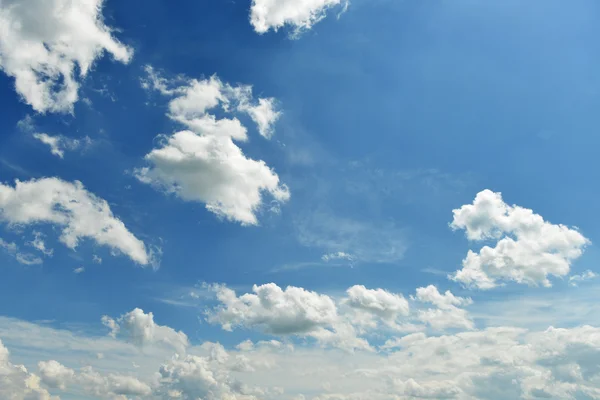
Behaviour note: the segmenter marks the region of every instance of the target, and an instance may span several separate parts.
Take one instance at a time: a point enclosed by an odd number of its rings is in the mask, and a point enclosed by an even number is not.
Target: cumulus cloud
[[[560,399],[591,399],[600,397],[600,370],[596,364],[600,353],[600,329],[592,326],[581,326],[570,328],[550,328],[540,331],[509,327],[496,327],[444,335],[429,335],[422,332],[405,335],[391,339],[385,351],[381,353],[358,351],[351,355],[334,349],[315,348],[312,343],[290,346],[277,341],[256,342],[244,341],[235,348],[228,349],[218,343],[206,342],[188,348],[189,354],[185,356],[178,355],[166,360],[142,359],[153,366],[146,368],[136,357],[142,355],[114,353],[114,347],[103,345],[107,355],[100,362],[115,358],[116,364],[105,364],[102,370],[90,366],[74,369],[52,360],[38,363],[41,379],[8,362],[8,351],[0,344],[0,397],[11,399],[49,399],[47,391],[40,387],[41,383],[72,397],[81,398],[81,392],[93,398],[123,399],[130,398],[233,400],[295,400],[304,398],[338,400],[374,400],[439,398],[465,400],[476,399],[489,400],[549,398]],[[21,342],[41,346],[51,342],[60,347],[75,343],[91,350],[98,339],[72,335],[67,338],[60,331],[45,328],[26,330],[28,337]],[[428,290],[419,291],[422,299],[446,307],[456,307],[458,297]],[[142,376],[131,376],[116,372],[129,360],[142,366],[135,371]],[[17,323],[15,337],[23,332],[24,323]],[[47,346],[49,352],[57,351],[51,346]]]
[[[182,332],[175,330],[169,327],[156,324],[154,320],[154,316],[152,312],[147,313],[136,307],[135,309],[123,315],[119,319],[115,320],[107,316],[102,316],[102,323],[111,330],[110,335],[113,337],[120,337],[140,347],[156,345],[163,345],[175,349],[179,354],[184,354],[186,349],[189,345],[188,337]]]
[[[551,224],[530,209],[509,205],[504,202],[500,193],[485,190],[477,194],[473,203],[453,210],[454,217],[450,227],[465,230],[467,238],[472,241],[497,240],[494,247],[484,246],[479,252],[469,251],[462,264],[463,268],[450,277],[454,280],[462,283],[466,286],[481,289],[489,289],[498,285],[500,281],[512,281],[533,286],[551,286],[550,276],[563,277],[569,274],[571,263],[582,255],[585,247],[591,242],[575,229],[562,225]]]
[[[246,112],[257,122],[260,133],[264,136],[270,136],[273,123],[279,114],[272,110],[272,99],[260,99],[257,106],[252,105],[252,91],[250,86],[233,87],[222,82],[216,76],[203,80],[179,80],[169,81],[161,77],[148,67],[148,78],[143,81],[144,87],[155,89],[165,96],[172,97],[168,106],[168,117],[188,128],[163,138],[161,145],[145,156],[149,166],[135,170],[140,181],[176,195],[184,200],[202,202],[208,210],[221,217],[247,225],[254,225],[258,223],[256,214],[263,203],[264,194],[269,195],[277,202],[286,202],[290,196],[288,188],[280,182],[278,175],[262,160],[254,160],[246,156],[236,142],[248,141],[247,128],[236,118],[218,118],[214,113],[219,106],[224,113]]]
[[[75,385],[79,386],[88,394],[97,398],[126,400],[130,396],[149,396],[153,393],[151,387],[147,384],[134,377],[130,376],[111,373],[107,375],[102,375],[89,366],[81,368],[78,372],[65,366],[54,360],[44,361],[38,363],[42,382],[50,387],[65,390],[70,386]]]
[[[368,289],[362,285],[355,285],[347,290],[347,296],[346,304],[353,308],[368,312],[376,315],[382,318],[390,320],[394,320],[399,316],[407,316],[409,313],[409,305],[407,300],[400,294],[394,294],[382,289]]]
[[[252,0],[250,12],[250,21],[256,32],[260,34],[266,33],[271,29],[275,31],[287,25],[293,29],[293,35],[297,35],[303,31],[310,29],[315,24],[324,18],[329,10],[336,7],[345,10],[349,3],[347,0]]]
[[[442,295],[434,285],[428,285],[430,286],[417,288],[416,293],[413,299],[423,303],[428,303],[437,307],[418,311],[418,319],[422,322],[437,330],[444,330],[450,328],[454,328],[470,330],[474,328],[474,324],[465,309],[459,308],[459,306],[466,306],[472,304],[472,300],[469,298],[456,297],[448,290]]]
[[[329,296],[306,290],[303,288],[290,286],[284,289],[273,283],[259,285],[254,285],[251,293],[247,293],[238,297],[234,291],[222,285],[212,286],[221,305],[208,313],[208,321],[221,325],[223,329],[230,331],[237,327],[257,329],[273,335],[294,335],[313,338],[325,345],[347,349],[362,348],[370,348],[365,340],[358,338],[352,325],[339,317],[336,302]]]
[[[104,52],[109,53],[117,61],[128,63],[132,56],[132,50],[122,44],[112,36],[111,28],[105,25],[101,13],[103,0],[72,1],[66,0],[32,0],[25,2],[13,0],[3,0],[0,4],[0,24],[3,28],[0,32],[0,68],[9,76],[14,77],[16,92],[37,112],[69,112],[78,98],[79,81],[87,75],[94,62],[102,56]]]
[[[148,265],[153,261],[143,242],[135,237],[125,226],[123,222],[115,217],[106,201],[87,191],[80,182],[69,183],[56,178],[44,178],[24,182],[16,181],[14,188],[0,183],[0,222],[5,222],[12,226],[20,226],[42,224],[51,224],[63,227],[60,239],[68,248],[75,249],[81,239],[87,238],[94,240],[97,244],[107,246],[128,256],[134,261],[142,265]]]
[[[29,373],[25,367],[21,365],[15,365],[10,362],[9,351],[0,340],[0,398],[12,400],[60,400],[59,397],[51,396],[48,391],[40,386],[40,379],[37,375]]]

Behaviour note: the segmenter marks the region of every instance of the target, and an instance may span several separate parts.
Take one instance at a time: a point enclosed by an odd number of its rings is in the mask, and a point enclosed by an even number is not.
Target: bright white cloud
[[[76,139],[72,139],[61,135],[51,136],[47,134],[43,133],[34,133],[33,137],[45,144],[49,147],[52,154],[57,156],[60,158],[64,158],[65,151],[74,151],[78,149],[90,146],[92,142],[90,138],[86,137],[82,140]]]
[[[0,184],[0,221],[5,222],[12,226],[21,226],[47,223],[63,227],[60,239],[68,248],[75,249],[81,239],[88,238],[94,240],[97,244],[108,246],[113,250],[121,252],[143,266],[151,263],[152,259],[143,242],[128,231],[123,222],[115,217],[106,201],[87,191],[80,182],[69,183],[56,178],[45,178],[25,182],[17,181],[14,187]]]
[[[276,110],[276,102],[274,98],[260,98],[257,105],[242,104],[240,108],[243,111],[247,112],[248,114],[257,125],[259,133],[265,138],[270,139],[274,133],[273,125],[281,117],[281,112]]]
[[[30,374],[24,366],[20,365],[15,365],[10,362],[9,353],[8,349],[3,344],[0,340],[0,398],[10,400],[60,400],[59,397],[51,396],[48,391],[40,386],[40,378],[34,374]]]
[[[122,349],[109,344],[114,339],[90,338],[19,322],[10,331],[3,325],[2,333],[21,343],[17,348],[46,349],[51,352],[72,346],[80,351],[84,348],[91,352],[103,349],[105,357],[93,361],[103,365],[102,369],[89,366],[74,369],[56,361],[38,363],[41,380],[8,362],[8,351],[0,345],[0,397],[10,399],[49,399],[42,396],[18,397],[30,389],[30,394],[44,393],[41,383],[61,391],[70,397],[121,399],[138,397],[148,399],[269,400],[351,400],[430,399],[489,400],[550,398],[578,400],[600,398],[600,370],[596,364],[600,353],[600,328],[581,326],[568,329],[551,328],[540,331],[531,331],[510,327],[496,327],[475,331],[435,336],[419,333],[392,338],[384,351],[379,353],[359,351],[350,354],[331,349],[315,348],[310,342],[293,347],[277,342],[244,342],[233,349],[227,349],[217,343],[207,342],[188,348],[189,354],[165,359],[163,354],[122,353]],[[142,368],[135,370],[143,375],[132,376],[117,371],[120,367],[129,368],[133,361]],[[431,293],[422,299],[440,299],[437,294]],[[455,301],[434,302],[455,307]],[[77,354],[70,358],[74,364],[81,356]]]
[[[369,348],[368,342],[357,337],[354,327],[338,315],[338,309],[334,300],[329,296],[306,290],[303,288],[290,286],[284,289],[273,283],[258,286],[254,285],[251,293],[247,293],[238,297],[234,291],[224,286],[217,285],[213,287],[221,305],[208,313],[208,321],[221,325],[223,329],[230,331],[237,327],[256,329],[275,335],[294,335],[316,339],[320,344],[351,350],[357,348]]]
[[[184,354],[186,349],[189,345],[188,337],[182,332],[175,330],[167,326],[158,325],[154,321],[154,317],[152,312],[146,314],[143,310],[136,308],[115,320],[107,316],[102,317],[102,323],[106,326],[111,329],[110,335],[114,337],[121,337],[130,342],[138,346],[149,346],[158,344],[173,348],[180,354]]]
[[[164,138],[163,143],[144,157],[150,166],[135,170],[140,181],[174,194],[185,200],[205,203],[208,210],[226,219],[248,225],[258,224],[257,213],[263,203],[263,196],[268,193],[276,202],[286,202],[290,196],[288,188],[280,182],[278,175],[262,160],[254,160],[247,157],[235,142],[248,141],[247,130],[237,118],[219,118],[208,112],[219,106],[226,112],[247,112],[258,123],[259,131],[265,136],[269,136],[276,117],[268,116],[261,98],[257,107],[252,105],[251,86],[232,87],[215,77],[201,81],[195,80],[170,82],[159,76],[148,66],[148,77],[142,84],[147,88],[154,88],[164,95],[173,97],[169,104],[168,116],[188,129]],[[273,100],[263,99],[271,105]]]
[[[66,367],[54,360],[49,360],[51,361],[38,363],[42,382],[52,388],[60,389],[64,391],[69,387],[76,385],[82,388],[87,394],[104,399],[110,399],[125,400],[129,398],[128,396],[149,396],[153,393],[150,386],[134,377],[111,373],[104,375],[100,374],[91,367],[84,367],[78,372]]]
[[[311,28],[315,24],[325,17],[328,10],[335,7],[345,10],[349,3],[347,0],[252,0],[250,15],[250,21],[256,32],[262,34],[272,29],[276,31],[286,25],[290,26],[293,30],[293,35],[297,35],[303,31]]]
[[[368,289],[362,285],[355,285],[347,290],[347,296],[346,304],[353,308],[368,312],[376,315],[382,318],[390,320],[394,320],[399,316],[407,316],[409,313],[409,305],[407,300],[400,294],[394,294],[382,289]]]
[[[94,62],[106,51],[116,60],[126,64],[132,58],[132,50],[118,42],[112,35],[111,29],[104,24],[101,13],[103,0],[72,1],[68,0],[30,0],[25,2],[16,0],[3,0],[0,5],[0,68],[8,75],[14,78],[16,90],[21,97],[38,112],[69,112],[78,98],[79,81],[87,75]]]
[[[477,194],[473,203],[453,210],[454,218],[450,226],[454,229],[464,229],[468,239],[472,241],[497,240],[495,247],[484,246],[479,252],[469,251],[463,262],[463,268],[450,277],[454,280],[460,282],[467,286],[482,289],[489,289],[498,285],[498,281],[515,281],[521,284],[551,286],[549,276],[562,277],[568,275],[572,262],[581,256],[586,245],[590,243],[580,232],[567,226],[551,224],[531,210],[516,206],[510,206],[503,201],[500,193],[485,190]]]
[[[430,285],[426,287],[421,287],[416,289],[416,294],[413,299],[423,303],[428,303],[437,307],[424,310],[419,310],[417,318],[422,322],[439,331],[443,331],[449,328],[454,328],[470,330],[474,328],[474,324],[466,311],[458,306],[467,306],[473,303],[470,298],[463,298],[454,296],[449,290],[442,295],[435,286]]]

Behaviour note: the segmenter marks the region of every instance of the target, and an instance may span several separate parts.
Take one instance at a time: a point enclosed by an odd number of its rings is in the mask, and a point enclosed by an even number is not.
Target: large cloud
[[[452,279],[468,286],[483,289],[489,289],[498,285],[498,281],[513,281],[529,285],[551,286],[549,276],[562,277],[568,275],[572,261],[581,256],[585,246],[591,243],[580,232],[567,226],[551,224],[529,209],[509,205],[504,202],[500,193],[485,190],[477,194],[473,204],[465,205],[458,209],[453,210],[454,218],[451,224],[452,229],[464,229],[468,239],[472,241],[497,240],[494,247],[484,246],[479,252],[469,251],[463,262],[463,268],[452,275]]]
[[[152,69],[148,68],[149,77],[144,83],[145,87],[156,89],[164,95],[173,97],[169,104],[168,116],[188,129],[166,137],[162,144],[144,157],[150,166],[138,169],[135,173],[139,180],[174,194],[185,200],[205,203],[208,210],[224,218],[247,225],[253,225],[259,223],[256,214],[263,202],[264,195],[269,194],[276,202],[286,202],[290,196],[287,186],[280,184],[278,175],[262,160],[254,160],[245,156],[241,149],[235,142],[248,141],[247,130],[237,118],[219,118],[208,112],[220,105],[224,112],[247,112],[258,124],[259,131],[266,137],[271,135],[272,126],[279,114],[272,109],[272,99],[260,99],[259,105],[253,105],[250,86],[233,87],[223,83],[216,77],[200,81],[192,80],[181,82],[170,82],[156,75]]]
[[[550,398],[559,399],[600,399],[600,371],[597,360],[600,355],[600,328],[583,326],[566,329],[552,328],[540,331],[509,327],[495,327],[476,331],[434,336],[417,333],[392,338],[380,353],[358,351],[353,354],[314,347],[310,342],[293,346],[275,342],[242,342],[235,348],[227,349],[216,343],[206,342],[189,348],[187,357],[177,356],[167,360],[152,359],[140,353],[120,354],[116,346],[109,346],[105,338],[88,338],[78,335],[66,336],[50,328],[36,329],[30,324],[20,322],[14,325],[12,339],[20,343],[15,349],[30,348],[24,355],[43,348],[46,354],[71,345],[92,350],[96,346],[105,350],[105,357],[96,361],[104,365],[102,369],[89,366],[74,368],[55,361],[40,362],[38,366],[41,379],[8,362],[7,351],[0,345],[0,395],[8,399],[49,399],[47,391],[40,387],[41,382],[76,398],[141,399],[277,400],[320,399],[360,400],[429,399],[489,400]],[[151,365],[134,375],[117,371],[128,361],[139,361],[137,356]],[[428,289],[420,292],[424,301],[447,297],[444,301],[433,300],[443,307],[456,301],[446,301],[450,297]],[[79,353],[70,359],[75,364],[82,358]],[[112,357],[115,364],[106,363]]]
[[[147,265],[153,261],[143,242],[135,237],[125,226],[123,222],[115,217],[106,201],[87,191],[80,182],[69,183],[57,178],[46,178],[24,182],[17,181],[14,187],[6,185],[0,183],[0,222],[5,222],[13,226],[31,225],[44,223],[57,225],[63,228],[60,240],[68,247],[72,249],[76,248],[80,240],[85,238],[94,240],[97,244],[107,246],[128,256],[134,261],[142,265]]]
[[[348,4],[348,0],[252,0],[250,20],[256,32],[262,34],[272,29],[276,31],[280,28],[286,25],[291,26],[296,35],[304,30],[310,29],[315,24],[325,17],[327,11],[332,8],[341,6],[345,8]]]
[[[15,78],[15,87],[20,96],[38,112],[67,112],[72,110],[73,104],[78,100],[79,79],[86,76],[95,60],[105,52],[110,53],[114,59],[126,63],[131,59],[132,51],[117,41],[112,35],[111,29],[104,24],[101,13],[103,0],[84,0],[80,1],[62,0],[1,0],[0,5],[0,68],[8,75]]]

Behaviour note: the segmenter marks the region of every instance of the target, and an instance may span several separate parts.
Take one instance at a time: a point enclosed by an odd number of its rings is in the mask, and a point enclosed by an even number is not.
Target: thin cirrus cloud
[[[195,79],[170,81],[157,75],[151,67],[147,67],[148,77],[142,82],[145,88],[154,89],[163,95],[171,98],[168,104],[168,117],[187,129],[163,137],[162,144],[144,157],[149,166],[136,169],[135,175],[142,182],[151,185],[168,193],[173,193],[184,200],[204,203],[207,210],[225,219],[247,225],[258,225],[257,213],[260,209],[265,195],[280,203],[286,202],[291,196],[287,186],[281,183],[278,175],[264,161],[248,158],[237,144],[248,140],[247,130],[237,117],[229,118],[219,118],[211,112],[219,108],[226,113],[247,113],[256,121],[262,136],[270,137],[270,130],[280,114],[270,109],[275,101],[269,100],[253,104],[251,86],[231,86],[220,81],[216,76],[200,81]]]
[[[297,36],[304,31],[311,29],[318,22],[325,18],[329,10],[333,8],[338,8],[344,11],[349,4],[348,0],[252,0],[250,11],[250,22],[256,32],[262,34],[272,30],[276,31],[285,26],[289,26],[292,30],[292,36]]]
[[[507,281],[511,281],[532,286],[551,286],[550,277],[563,277],[568,276],[572,262],[581,256],[585,248],[591,242],[577,230],[560,224],[552,224],[531,210],[516,205],[512,206],[505,203],[500,193],[485,190],[477,194],[472,204],[464,205],[458,209],[453,210],[454,218],[450,225],[453,230],[464,229],[467,237],[472,242],[488,240],[496,240],[495,247],[484,246],[477,252],[470,250],[462,264],[463,268],[451,275],[451,279],[470,287],[484,290],[493,288]]]
[[[79,81],[87,75],[94,62],[106,52],[119,62],[128,63],[132,57],[132,50],[114,38],[110,28],[104,24],[101,13],[103,0],[74,1],[64,0],[34,0],[25,2],[13,0],[5,0],[0,3],[0,24],[3,28],[0,33],[0,68],[9,76],[15,78],[15,88],[20,97],[36,111],[43,113],[48,112],[71,112],[74,104],[78,99]]]
[[[123,222],[114,216],[107,202],[91,193],[79,182],[70,183],[57,178],[44,178],[24,182],[16,181],[15,186],[0,184],[0,222],[6,223],[10,226],[20,226],[44,224],[51,224],[63,228],[60,238],[61,242],[70,249],[75,249],[81,239],[93,239],[97,244],[107,246],[130,257],[133,261],[141,265],[152,265],[155,261],[143,242],[134,236],[125,226]]]

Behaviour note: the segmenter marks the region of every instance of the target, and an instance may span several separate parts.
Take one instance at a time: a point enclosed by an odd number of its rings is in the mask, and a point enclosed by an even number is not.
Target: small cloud
[[[97,264],[101,264],[102,262],[102,258],[98,257],[100,256],[94,255],[93,254],[93,259],[92,261]]]
[[[85,269],[84,267],[80,267],[75,269],[72,271],[76,274],[84,273]]]
[[[356,257],[348,253],[339,251],[340,252],[337,252],[325,254],[321,257],[322,260],[326,262],[337,260],[344,260],[352,262],[356,260]]]
[[[573,275],[569,277],[569,285],[575,287],[577,287],[579,283],[590,280],[594,279],[599,276],[598,275],[590,270],[588,270],[583,273],[578,275]]]

